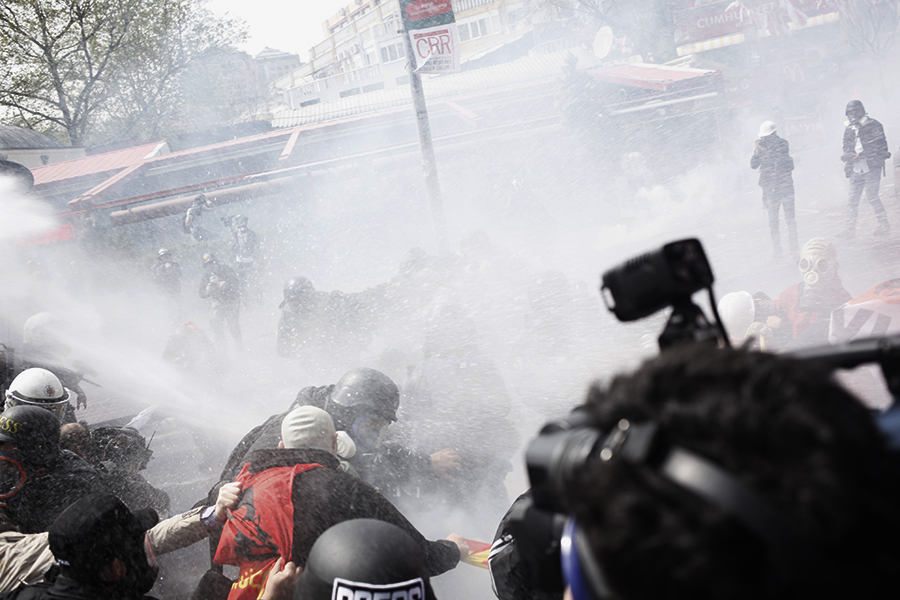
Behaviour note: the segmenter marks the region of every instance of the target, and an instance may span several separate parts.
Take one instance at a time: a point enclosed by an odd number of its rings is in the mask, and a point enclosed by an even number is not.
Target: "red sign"
[[[22,247],[38,245],[44,245],[74,239],[75,235],[73,226],[70,224],[64,224],[56,228],[45,232],[32,234],[20,241],[19,246]]]
[[[410,21],[417,21],[443,14],[452,11],[452,4],[451,0],[415,0],[406,5],[406,18]]]
[[[722,0],[693,8],[677,11],[674,16],[676,29],[675,40],[678,45],[706,40],[751,30],[767,31],[773,35],[787,32],[790,22],[801,27],[805,25],[808,18],[836,11],[838,2],[833,0]]]

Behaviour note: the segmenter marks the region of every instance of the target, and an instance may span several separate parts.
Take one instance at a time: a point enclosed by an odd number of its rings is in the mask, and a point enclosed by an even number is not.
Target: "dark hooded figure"
[[[60,566],[59,574],[54,582],[22,586],[0,597],[4,600],[85,600],[94,599],[135,600],[144,596],[153,586],[158,574],[158,567],[146,541],[146,532],[158,523],[158,515],[151,509],[132,512],[116,497],[110,494],[101,494],[86,497],[72,505],[53,522],[49,530],[49,547]]]
[[[843,153],[841,158],[844,162],[845,174],[850,180],[850,187],[845,236],[852,239],[855,235],[859,204],[864,189],[867,200],[872,207],[878,222],[874,235],[885,235],[889,233],[890,228],[886,212],[879,196],[880,181],[885,167],[885,161],[891,157],[882,124],[868,116],[861,101],[852,99],[846,106],[847,122],[843,137]]]

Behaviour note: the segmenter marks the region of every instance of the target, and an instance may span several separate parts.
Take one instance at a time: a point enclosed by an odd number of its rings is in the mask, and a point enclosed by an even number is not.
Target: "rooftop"
[[[14,126],[4,125],[0,125],[0,150],[23,150],[46,149],[55,149],[64,147],[59,143],[45,135],[32,130]]]

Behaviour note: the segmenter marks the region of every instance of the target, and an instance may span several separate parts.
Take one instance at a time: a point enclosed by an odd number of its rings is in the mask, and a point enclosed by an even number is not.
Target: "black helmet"
[[[136,472],[145,469],[153,453],[148,446],[147,440],[135,429],[131,427],[116,427],[106,426],[93,429],[90,434],[102,461],[110,461],[121,467],[125,467],[132,472]]]
[[[368,413],[376,415],[392,422],[397,420],[396,413],[399,406],[399,390],[395,383],[384,373],[370,368],[356,368],[343,375],[332,390],[326,409],[335,418],[336,426],[343,427],[350,425],[355,417]]]
[[[423,549],[404,531],[395,525],[372,519],[357,519],[340,523],[330,528],[317,539],[311,550],[305,567],[295,587],[294,600],[329,600],[336,598],[382,597],[376,592],[385,593],[384,597],[430,600],[436,599],[430,584]]]
[[[865,114],[865,109],[863,103],[859,100],[854,99],[854,100],[849,101],[847,105],[845,110],[845,114],[848,114],[852,110],[858,110],[856,109],[862,110]]]
[[[49,411],[34,405],[16,405],[5,410],[0,417],[0,442],[12,443],[18,447],[24,459],[28,462],[38,467],[47,466],[53,464],[59,455],[60,431],[60,423],[56,416]]]
[[[289,279],[284,286],[284,298],[287,299],[307,294],[316,291],[313,285],[307,278],[300,276]]]

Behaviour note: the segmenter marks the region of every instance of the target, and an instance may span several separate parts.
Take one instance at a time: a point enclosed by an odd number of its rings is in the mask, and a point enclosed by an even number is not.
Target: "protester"
[[[462,465],[459,455],[453,448],[445,448],[428,455],[413,452],[399,443],[384,440],[388,426],[397,419],[400,397],[399,390],[394,382],[382,372],[369,368],[356,368],[345,373],[335,385],[302,388],[291,406],[314,406],[325,410],[331,415],[337,429],[346,433],[356,450],[353,456],[344,456],[364,480],[391,499],[412,494],[417,482],[450,475]],[[231,481],[246,462],[250,450],[277,447],[286,412],[271,417],[264,423],[250,431],[233,450],[220,477],[221,481]]]
[[[850,238],[855,236],[859,205],[864,190],[867,200],[872,207],[878,223],[873,235],[887,235],[890,230],[887,214],[879,196],[880,181],[885,169],[885,161],[891,157],[882,124],[868,116],[862,102],[858,100],[851,100],[846,107],[845,113],[848,119],[843,136],[843,152],[841,159],[844,163],[845,175],[850,181],[850,187],[846,225],[844,236]]]
[[[843,285],[838,270],[837,252],[833,244],[825,238],[811,238],[803,247],[798,265],[802,281],[785,289],[774,303],[764,301],[768,298],[753,296],[755,319],[769,328],[769,348],[780,349],[797,345],[804,342],[808,345],[827,344],[829,317],[831,311],[853,298]],[[754,334],[752,327],[749,334]]]
[[[790,155],[789,144],[786,140],[778,136],[776,126],[772,121],[766,121],[761,126],[750,165],[752,169],[760,169],[759,184],[763,191],[763,205],[768,215],[771,239],[776,257],[782,255],[782,248],[779,227],[779,212],[783,208],[791,254],[796,255],[798,248],[798,243],[794,202],[794,188],[792,174],[794,163]]]
[[[411,536],[422,555],[430,575],[437,575],[455,567],[468,550],[462,538],[454,533],[445,540],[429,541],[385,498],[373,488],[352,475],[341,471],[336,455],[337,437],[331,418],[325,410],[304,405],[295,409],[283,420],[283,448],[254,450],[235,480],[241,483],[244,494],[237,508],[230,514],[215,555],[215,563],[240,566],[240,574],[229,595],[229,600],[256,599],[267,576],[279,556],[304,569],[313,544],[329,528],[344,521],[363,518],[376,519],[395,525]]]
[[[240,485],[232,483],[221,488],[214,507],[199,507],[160,522],[147,531],[147,541],[154,555],[163,555],[191,545],[209,536],[211,532],[221,527],[226,519],[226,510],[235,507],[241,494]],[[9,592],[21,584],[38,584],[56,561],[49,545],[49,533],[23,534],[12,530],[0,531],[0,593]],[[5,527],[14,525],[7,517]],[[5,511],[0,507],[0,516],[5,516]]]

